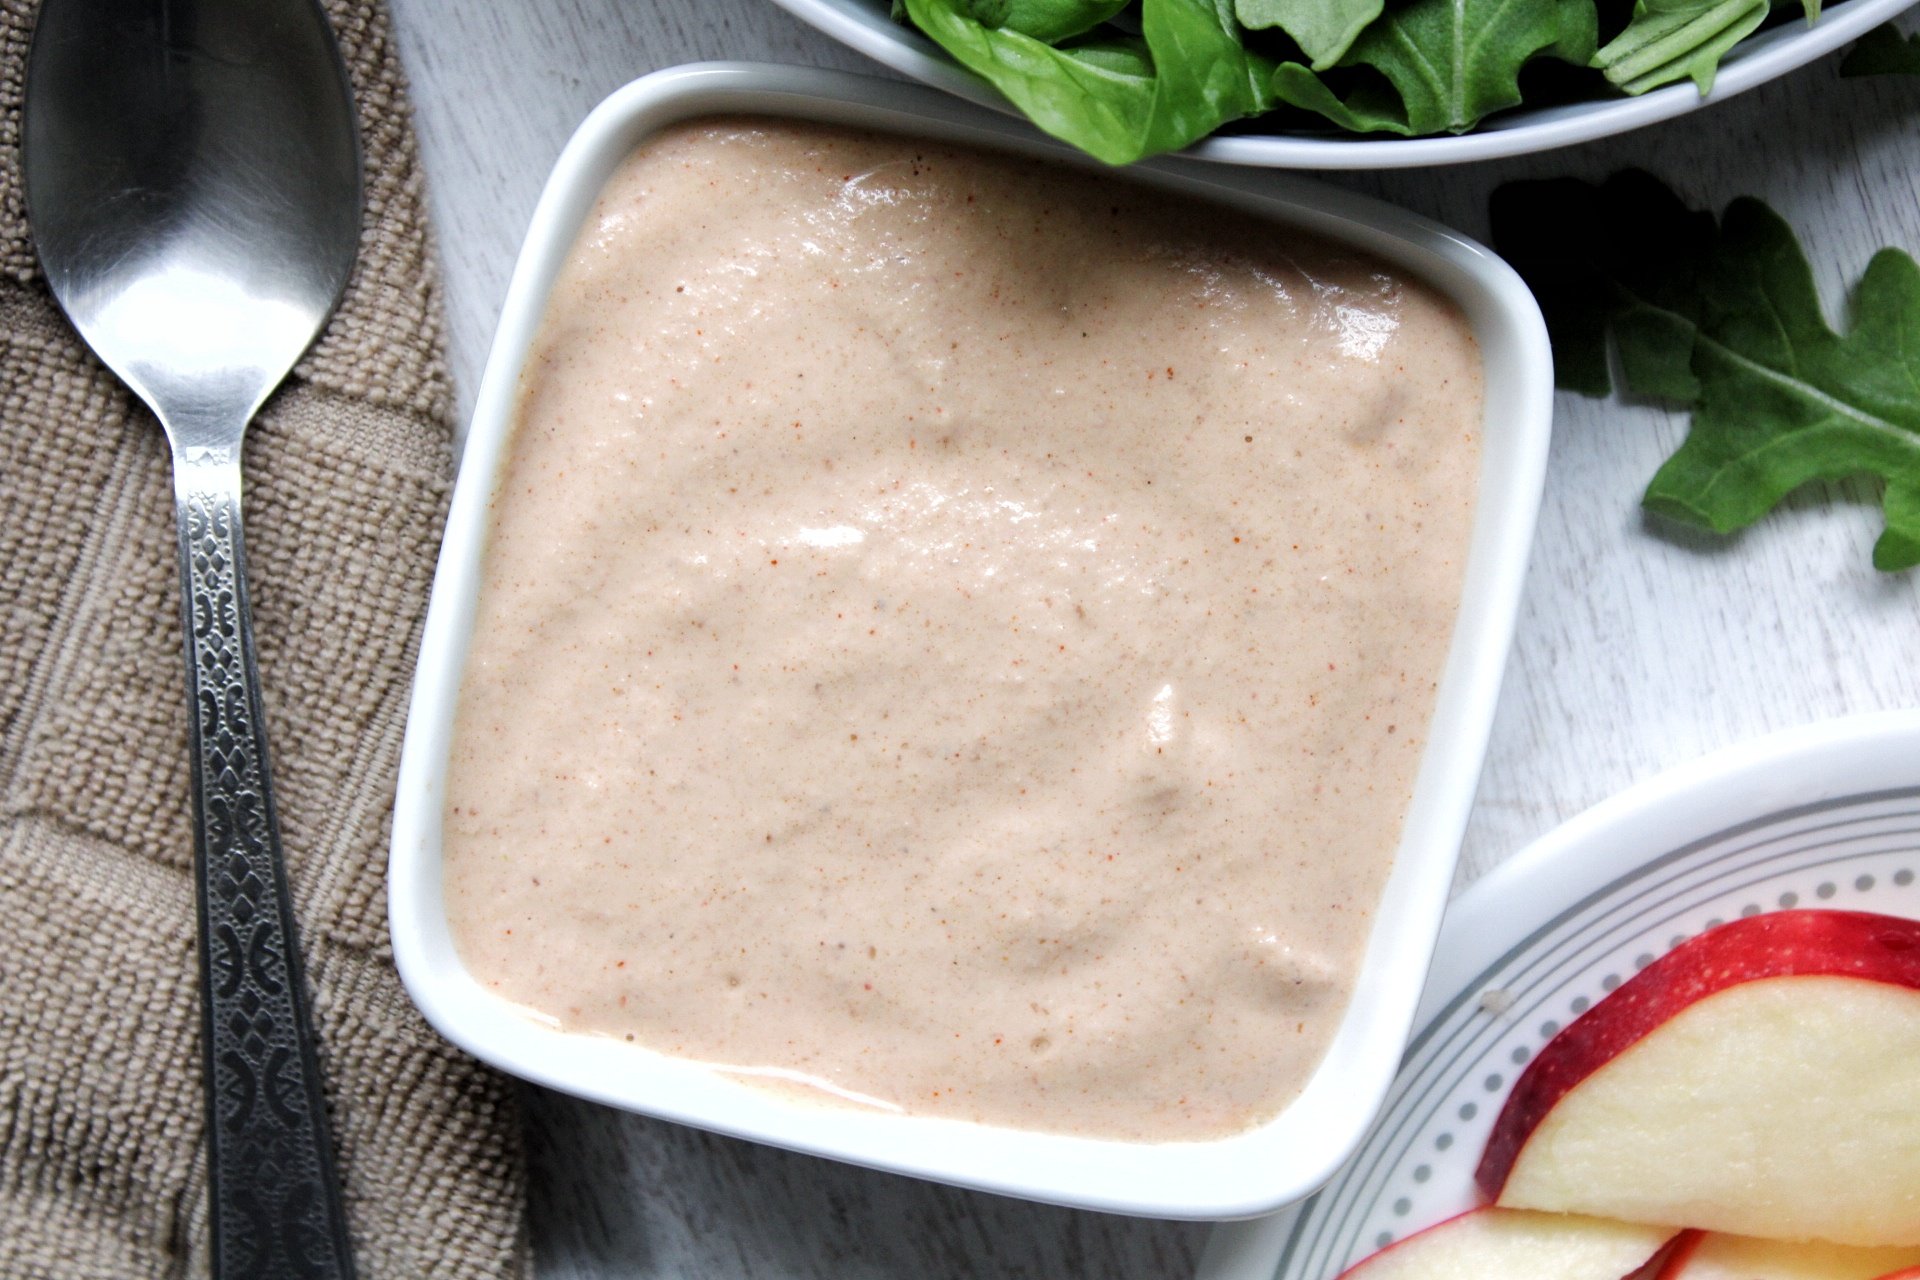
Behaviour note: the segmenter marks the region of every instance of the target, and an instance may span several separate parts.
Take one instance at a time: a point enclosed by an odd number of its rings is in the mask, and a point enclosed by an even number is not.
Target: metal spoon
[[[218,1280],[352,1276],[275,814],[244,571],[240,497],[241,440],[249,420],[317,334],[340,298],[358,246],[361,196],[358,137],[343,63],[316,0],[45,0],[35,26],[26,78],[22,161],[28,214],[43,270],[59,303],[92,349],[158,416],[172,444],[190,710],[214,1272]]]

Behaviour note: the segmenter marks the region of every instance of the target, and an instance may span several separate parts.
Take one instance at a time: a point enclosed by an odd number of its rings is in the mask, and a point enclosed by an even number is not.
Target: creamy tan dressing
[[[676,128],[648,144],[610,181],[564,269],[524,377],[520,417],[500,483],[448,784],[444,894],[464,963],[485,986],[565,1026],[917,1113],[1127,1139],[1195,1139],[1239,1131],[1284,1107],[1314,1069],[1343,1010],[1403,821],[1456,608],[1478,467],[1481,369],[1471,332],[1450,302],[1375,260],[1217,209],[1118,182],[936,145],[789,123],[728,121]]]

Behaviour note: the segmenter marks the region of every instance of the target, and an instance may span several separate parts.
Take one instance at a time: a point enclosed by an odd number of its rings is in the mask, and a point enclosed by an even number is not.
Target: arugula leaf
[[[1323,70],[1333,65],[1346,52],[1360,32],[1381,14],[1385,0],[1236,0],[1236,12],[1241,25],[1249,29],[1279,28],[1295,41],[1310,60],[1313,70]]]
[[[1884,478],[1887,527],[1874,547],[1875,566],[1887,571],[1920,565],[1920,347],[1920,265],[1900,250],[1884,249],[1871,260],[1854,295],[1855,326],[1844,338],[1827,328],[1806,260],[1787,225],[1761,203],[1744,199],[1730,206],[1722,222],[1721,318],[1695,345],[1694,365],[1702,386],[1687,441],[1655,476],[1644,499],[1649,507],[1725,532],[1750,525],[1795,488],[1810,481],[1869,473]]]
[[[1112,165],[1187,146],[1223,123],[1270,108],[1271,62],[1244,49],[1230,0],[1143,0],[1140,39],[1099,40],[1056,47],[1019,31],[986,25],[975,14],[976,0],[902,0],[915,25],[963,64],[998,88],[1040,128]]]
[[[1844,57],[1839,68],[1839,74],[1848,77],[1890,74],[1920,75],[1920,34],[1905,36],[1890,22],[1872,29],[1860,37]]]
[[[1717,232],[1712,214],[1690,210],[1655,177],[1638,170],[1618,173],[1597,187],[1571,178],[1513,183],[1496,188],[1489,203],[1494,246],[1527,281],[1540,305],[1552,340],[1557,385],[1592,397],[1611,391],[1607,339],[1611,329],[1630,390],[1690,403],[1698,391],[1689,363],[1704,290],[1702,278]]]
[[[1318,75],[1298,63],[1283,63],[1274,75],[1273,90],[1281,100],[1318,113],[1347,130],[1412,135],[1467,131],[1489,113],[1521,102],[1517,73],[1529,61],[1542,54],[1585,65],[1597,50],[1597,14],[1593,0],[1413,0],[1390,10],[1364,30],[1338,62],[1338,67],[1372,67],[1384,76],[1392,88],[1362,83],[1341,100]]]
[[[1770,0],[1637,0],[1630,25],[1596,54],[1591,64],[1602,70],[1608,80],[1631,96],[1685,78],[1692,78],[1702,96],[1710,91],[1721,57],[1765,20],[1770,9]]]
[[[1851,331],[1837,334],[1825,321],[1806,257],[1790,228],[1765,205],[1746,197],[1731,203],[1716,228],[1710,215],[1691,213],[1646,175],[1623,175],[1598,188],[1569,180],[1512,184],[1495,193],[1495,243],[1559,313],[1555,343],[1565,340],[1578,389],[1593,391],[1594,344],[1613,332],[1627,389],[1692,405],[1689,436],[1652,478],[1642,502],[1651,510],[1723,533],[1745,528],[1806,482],[1870,475],[1883,479],[1886,526],[1872,553],[1875,567],[1890,571],[1920,565],[1920,264],[1900,250],[1884,249],[1872,258],[1855,291]],[[1546,225],[1561,235],[1598,234],[1584,268],[1570,251],[1542,252]],[[1673,280],[1660,279],[1660,264],[1683,257],[1658,239],[1667,232],[1685,236],[1695,265]],[[1635,246],[1653,249],[1647,260],[1635,260]]]

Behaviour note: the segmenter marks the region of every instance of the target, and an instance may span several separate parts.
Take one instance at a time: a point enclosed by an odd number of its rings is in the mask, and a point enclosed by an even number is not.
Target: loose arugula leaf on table
[[[1612,331],[1628,385],[1634,392],[1690,403],[1698,391],[1689,363],[1704,292],[1702,276],[1717,233],[1713,215],[1688,209],[1667,187],[1645,172],[1627,170],[1596,186],[1570,178],[1506,184],[1493,191],[1490,208],[1494,245],[1532,287],[1550,331],[1558,385],[1593,397],[1611,391],[1607,340]]]
[[[992,83],[1039,127],[1110,164],[1125,164],[1152,154],[1182,148],[1226,122],[1266,110],[1273,104],[1268,84],[1273,64],[1243,47],[1231,0],[1144,0],[1140,12],[1141,37],[1072,42],[1056,47],[1018,30],[988,25],[976,13],[982,0],[902,0],[915,25],[966,66]]]
[[[1920,34],[1905,37],[1891,22],[1865,32],[1844,57],[1839,68],[1839,74],[1849,77],[1889,74],[1920,75]]]
[[[1920,565],[1920,265],[1899,249],[1884,249],[1872,258],[1853,295],[1853,326],[1835,334],[1822,315],[1809,264],[1790,228],[1764,204],[1746,197],[1731,203],[1716,227],[1709,215],[1691,213],[1652,178],[1632,173],[1599,186],[1565,180],[1511,184],[1494,193],[1495,243],[1540,295],[1554,335],[1563,384],[1592,394],[1605,392],[1604,340],[1613,333],[1627,390],[1689,404],[1694,412],[1686,441],[1656,473],[1642,501],[1651,510],[1722,533],[1744,529],[1805,483],[1874,474],[1883,480],[1886,526],[1873,551],[1874,566],[1891,571]],[[1552,248],[1547,228],[1578,249]]]
[[[1274,75],[1273,92],[1285,102],[1316,112],[1349,131],[1413,135],[1467,131],[1489,113],[1521,102],[1518,73],[1534,57],[1549,56],[1585,65],[1597,51],[1597,14],[1592,0],[1412,0],[1387,11],[1360,34],[1336,65],[1372,68],[1386,78],[1387,85],[1361,83],[1341,99],[1318,74],[1297,63],[1283,63]]]
[[[1235,0],[1239,22],[1247,29],[1279,28],[1292,38],[1307,56],[1314,70],[1325,70],[1343,56],[1361,31],[1381,14],[1385,0]]]
[[[1721,58],[1768,17],[1770,0],[1638,0],[1631,22],[1621,34],[1599,50],[1592,61],[1612,84],[1631,96],[1686,78],[1692,78],[1702,95],[1710,92]],[[1817,0],[1806,0],[1810,20],[1817,11]]]

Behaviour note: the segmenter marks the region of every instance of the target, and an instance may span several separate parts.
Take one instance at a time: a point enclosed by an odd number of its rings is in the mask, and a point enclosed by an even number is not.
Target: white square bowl
[[[1409,812],[1350,1004],[1328,1053],[1296,1101],[1267,1123],[1228,1138],[1167,1144],[1100,1140],[798,1102],[706,1066],[608,1038],[566,1033],[489,993],[467,973],[455,949],[441,895],[441,843],[445,777],[461,676],[476,606],[488,511],[515,411],[519,375],[555,277],[606,178],[641,141],[672,122],[722,113],[784,116],[951,141],[1087,167],[1091,163],[1005,117],[920,87],[816,70],[711,63],[654,73],[613,94],[586,119],[561,156],[541,198],[514,274],[479,395],[432,592],[404,744],[392,836],[388,906],[401,979],[431,1024],[477,1058],[539,1084],[609,1105],[801,1151],[988,1191],[1089,1209],[1172,1218],[1221,1219],[1258,1215],[1303,1197],[1325,1181],[1360,1141],[1380,1105],[1402,1055],[1452,880],[1510,642],[1543,479],[1551,414],[1551,362],[1544,326],[1530,293],[1508,266],[1479,245],[1430,222],[1360,196],[1289,177],[1166,160],[1127,171],[1140,181],[1218,202],[1364,250],[1423,277],[1461,305],[1483,352],[1486,395],[1480,491],[1459,614]]]

